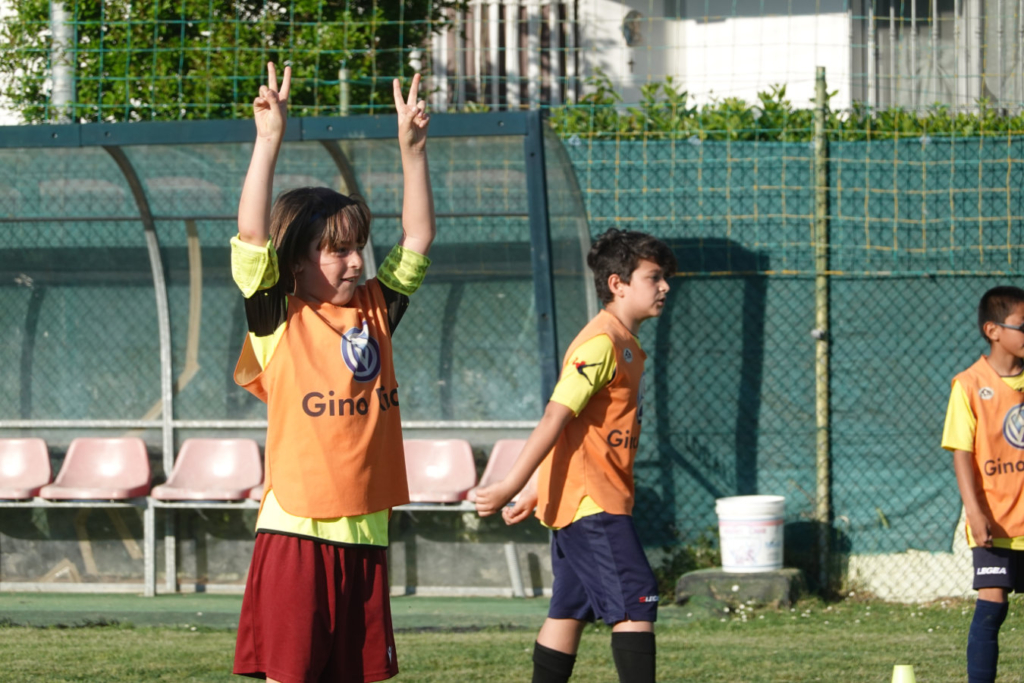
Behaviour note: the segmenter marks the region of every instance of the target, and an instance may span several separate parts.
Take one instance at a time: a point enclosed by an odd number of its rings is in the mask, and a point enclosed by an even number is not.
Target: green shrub
[[[667,545],[661,548],[662,554],[661,559],[653,568],[658,584],[659,596],[664,603],[673,604],[675,600],[675,586],[681,576],[687,572],[721,566],[721,555],[718,546],[718,532],[716,526],[705,529],[693,542]]]
[[[559,135],[566,138],[671,139],[756,141],[811,141],[813,134],[814,107],[798,108],[786,97],[786,85],[772,85],[769,91],[759,93],[757,103],[750,104],[739,98],[721,98],[699,106],[690,103],[688,93],[677,88],[671,77],[641,86],[641,101],[635,106],[624,106],[609,77],[600,70],[587,81],[587,93],[578,103],[552,108],[550,123]],[[948,137],[1007,136],[1024,132],[1024,111],[1012,115],[991,106],[989,100],[981,99],[974,111],[952,113],[947,105],[935,104],[919,114],[897,107],[873,111],[859,102],[847,111],[834,111],[826,105],[826,129],[830,139],[845,141],[879,140],[929,136]]]

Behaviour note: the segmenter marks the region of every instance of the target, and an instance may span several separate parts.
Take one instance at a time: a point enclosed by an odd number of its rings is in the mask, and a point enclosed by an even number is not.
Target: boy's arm
[[[976,495],[975,478],[973,463],[974,457],[971,452],[960,450],[955,450],[953,456],[956,475],[959,489],[964,506],[971,534],[976,544],[982,547],[992,547],[992,540],[990,522],[982,510]]]
[[[604,334],[599,334],[578,346],[564,366],[560,377],[540,423],[531,435],[514,468],[519,466],[525,456],[532,461],[523,463],[524,467],[532,465],[528,471],[518,473],[516,481],[510,482],[514,469],[502,484],[509,483],[510,492],[504,490],[500,492],[506,498],[491,509],[490,503],[484,512],[479,504],[481,493],[496,487],[489,487],[477,491],[478,510],[483,517],[500,510],[507,524],[515,524],[525,518],[535,508],[537,500],[536,477],[530,477],[547,453],[551,451],[568,422],[584,409],[593,395],[604,388],[615,377],[616,367],[615,352],[610,338]],[[514,507],[502,508],[504,504],[516,494],[528,479],[530,483],[522,491]]]
[[[502,510],[507,503],[529,482],[536,469],[552,449],[568,422],[575,416],[571,408],[551,400],[547,405],[544,415],[529,437],[523,449],[508,475],[500,482],[478,490],[476,494],[476,508],[481,517],[492,515]],[[532,502],[536,503],[536,495],[533,491]]]
[[[537,485],[537,481],[539,473],[539,468],[534,473],[527,484],[520,492],[514,500],[514,504],[507,504],[502,510],[502,516],[507,525],[517,524],[527,518],[533,511],[536,507],[538,500]]]
[[[977,424],[968,396],[959,380],[954,380],[951,389],[942,437],[942,447],[953,454],[953,460],[958,486],[964,506],[972,537],[979,546],[992,547],[990,522],[982,511],[977,495],[973,449],[974,449]]]
[[[291,73],[290,67],[286,67],[279,92],[275,66],[272,62],[268,62],[268,85],[260,86],[259,95],[253,102],[254,119],[258,130],[252,157],[242,190],[238,213],[239,238],[244,242],[263,247],[269,238],[269,221],[271,206],[274,170],[285,130]]]
[[[436,227],[426,150],[426,142],[429,117],[425,111],[425,101],[417,99],[420,75],[415,73],[407,101],[403,99],[401,85],[398,79],[393,80],[394,97],[398,120],[399,139],[404,179],[402,221],[403,235],[397,244],[423,255],[427,255],[436,233]]]

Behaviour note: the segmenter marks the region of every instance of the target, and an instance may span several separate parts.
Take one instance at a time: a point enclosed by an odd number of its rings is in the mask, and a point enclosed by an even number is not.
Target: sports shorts
[[[973,589],[996,587],[1003,588],[1013,592],[1024,592],[1024,551],[997,547],[988,548],[984,547],[972,547],[974,572]]]
[[[584,517],[563,528],[552,531],[552,547],[553,593],[548,614],[549,618],[591,621],[599,618],[611,625],[624,620],[655,622],[657,617],[658,595],[657,582],[639,540],[631,516],[602,512]]]
[[[263,679],[268,677],[285,683],[363,683],[386,680],[399,672],[392,629],[386,548],[371,546],[341,546],[281,534],[258,533],[240,614],[233,673]]]

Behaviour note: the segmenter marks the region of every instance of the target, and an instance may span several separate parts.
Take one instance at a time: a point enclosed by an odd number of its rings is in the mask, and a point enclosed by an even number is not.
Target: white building
[[[982,96],[998,106],[1019,106],[1024,94],[1024,0],[504,0],[473,0],[467,11],[454,18],[453,28],[437,36],[432,44],[435,104],[458,107],[467,102],[486,102],[493,107],[556,104],[579,97],[583,80],[601,70],[609,76],[626,103],[639,101],[641,85],[669,77],[697,103],[737,96],[751,103],[774,84],[786,84],[789,100],[802,107],[814,97],[815,66],[825,67],[833,108],[845,108],[856,102],[917,108],[937,103],[970,107]]]
[[[824,65],[831,88],[840,90],[833,105],[848,106],[852,97],[849,86],[851,53],[850,37],[851,15],[844,0],[823,0],[812,2],[782,0],[714,2],[703,0],[625,0],[580,0],[579,10],[583,71],[589,75],[599,68],[612,76],[626,102],[638,101],[642,84],[669,76],[699,104],[715,98],[736,97],[756,103],[758,92],[769,90],[772,84],[787,84],[787,96],[798,106],[813,100],[815,88],[815,67]]]

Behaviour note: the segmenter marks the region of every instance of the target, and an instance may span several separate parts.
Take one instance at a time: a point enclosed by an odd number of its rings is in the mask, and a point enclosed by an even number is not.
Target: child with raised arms
[[[548,616],[535,642],[533,683],[564,683],[571,676],[584,624],[599,618],[612,627],[612,652],[620,682],[647,683],[655,680],[655,641],[653,625],[657,614],[658,594],[657,581],[643,551],[631,516],[635,493],[633,469],[644,408],[644,358],[637,336],[641,322],[661,314],[677,263],[667,244],[649,234],[610,229],[595,241],[586,259],[594,274],[596,290],[605,307],[576,337],[565,355],[561,376],[541,419],[505,480],[477,491],[477,510],[482,517],[501,511],[507,524],[518,523],[534,511],[543,524],[552,529],[553,594]],[[504,506],[522,489],[514,507]]]
[[[268,404],[264,494],[256,522],[256,539],[239,622],[233,673],[285,683],[381,681],[399,673],[391,622],[386,554],[390,508],[408,502],[397,385],[392,360],[392,337],[430,262],[426,257],[436,232],[425,144],[429,119],[418,96],[419,75],[414,76],[407,101],[396,78],[393,85],[404,181],[401,237],[374,277],[359,285],[372,214],[362,202],[321,186],[286,191],[271,205],[274,170],[284,134],[291,73],[286,67],[279,90],[275,66],[268,63],[268,80],[253,103],[257,137],[240,199],[237,237],[232,239],[232,276],[243,293],[249,330],[235,372],[235,381]]]

